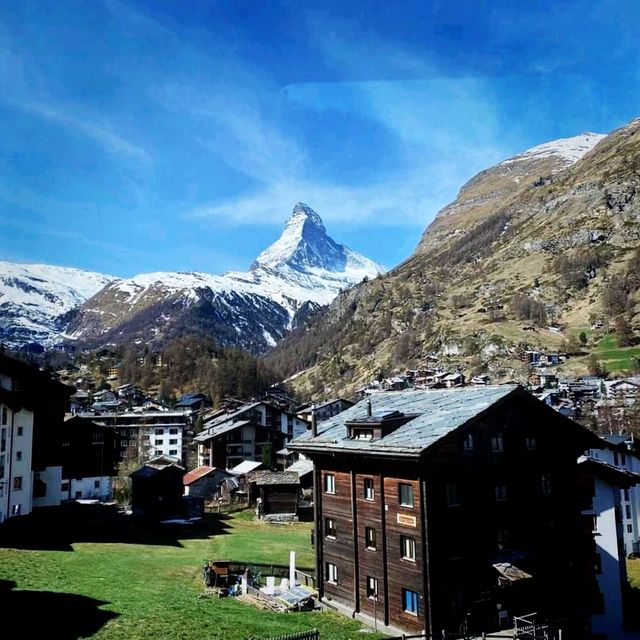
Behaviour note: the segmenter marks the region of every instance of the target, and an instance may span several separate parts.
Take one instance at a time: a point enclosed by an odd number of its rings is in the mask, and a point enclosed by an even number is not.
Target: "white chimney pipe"
[[[290,588],[294,587],[296,586],[295,573],[295,569],[296,551],[290,551],[290,560],[289,567],[290,575],[289,584]]]

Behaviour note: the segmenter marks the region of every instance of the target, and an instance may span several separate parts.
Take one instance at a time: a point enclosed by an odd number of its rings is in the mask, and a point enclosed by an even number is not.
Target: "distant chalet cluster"
[[[281,386],[271,387],[264,397],[251,402],[229,400],[223,408],[213,409],[205,393],[186,393],[172,407],[146,396],[142,389],[129,384],[96,392],[78,391],[21,362],[0,353],[0,523],[0,532],[16,518],[39,508],[73,502],[107,502],[124,481],[130,481],[130,493],[117,496],[128,503],[133,517],[181,521],[203,516],[205,507],[248,506],[265,522],[312,520],[315,555],[315,590],[321,603],[389,633],[436,633],[464,628],[480,633],[528,621],[533,611],[540,626],[571,638],[623,637],[628,594],[625,557],[640,553],[640,451],[633,436],[621,430],[603,437],[577,423],[567,407],[592,407],[596,419],[623,410],[636,402],[640,380],[559,380],[539,369],[534,394],[515,384],[492,385],[485,375],[466,384],[463,373],[418,369],[360,390],[360,398],[296,406]]]

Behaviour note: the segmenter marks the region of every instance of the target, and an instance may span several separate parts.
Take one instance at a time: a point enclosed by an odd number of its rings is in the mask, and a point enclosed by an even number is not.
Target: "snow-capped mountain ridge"
[[[91,343],[160,340],[189,329],[183,326],[185,317],[192,317],[195,324],[212,328],[207,330],[224,344],[243,347],[259,353],[272,345],[300,321],[300,315],[328,303],[343,289],[384,272],[384,268],[367,258],[337,243],[328,236],[320,216],[304,203],[297,203],[279,239],[259,255],[248,272],[228,272],[221,276],[195,272],[154,272],[112,282],[84,305],[67,329],[66,337],[82,343]]]
[[[0,262],[0,341],[12,345],[18,345],[30,342],[36,342],[46,345],[55,344],[59,335],[61,318],[84,302],[116,278],[108,275],[73,268],[39,264],[25,264]]]
[[[589,132],[572,137],[559,139],[535,146],[519,154],[500,163],[498,166],[503,166],[523,161],[547,157],[555,157],[561,159],[567,167],[580,160],[587,153],[593,149],[607,135]]]

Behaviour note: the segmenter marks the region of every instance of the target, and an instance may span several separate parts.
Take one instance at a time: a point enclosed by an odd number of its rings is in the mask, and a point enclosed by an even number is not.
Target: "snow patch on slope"
[[[561,159],[568,167],[579,160],[599,143],[607,135],[595,133],[586,133],[573,137],[560,139],[536,146],[512,158],[505,160],[497,166],[503,166],[523,161],[549,157],[555,157]]]

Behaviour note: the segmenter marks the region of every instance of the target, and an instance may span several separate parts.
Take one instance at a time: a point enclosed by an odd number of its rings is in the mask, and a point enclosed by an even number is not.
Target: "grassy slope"
[[[73,551],[0,549],[0,578],[17,583],[9,602],[22,602],[41,597],[56,598],[52,595],[36,594],[32,591],[48,591],[89,597],[102,603],[91,603],[90,611],[82,614],[88,619],[76,623],[81,627],[81,635],[102,640],[170,638],[182,639],[223,638],[227,640],[258,638],[312,628],[319,628],[325,640],[358,637],[359,624],[330,613],[309,613],[287,615],[263,612],[229,598],[197,598],[202,591],[200,572],[204,560],[219,557],[286,564],[290,548],[297,550],[299,566],[313,565],[310,543],[310,526],[306,524],[271,526],[251,522],[251,514],[241,514],[225,521],[212,536],[194,537],[179,528],[177,545],[80,542],[72,545]],[[60,608],[50,605],[53,615],[47,616],[40,610],[50,634],[62,638],[77,637],[69,633],[68,624],[78,614],[71,603],[64,615],[54,612]],[[116,615],[91,635],[102,624],[103,610]]]

